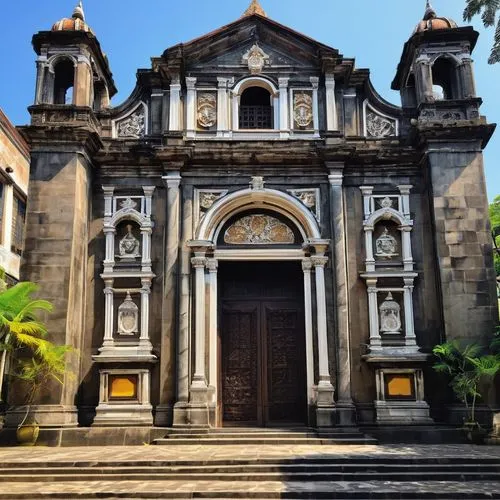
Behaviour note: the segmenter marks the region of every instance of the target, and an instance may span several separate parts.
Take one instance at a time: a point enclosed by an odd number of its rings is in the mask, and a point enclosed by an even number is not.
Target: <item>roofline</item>
[[[30,159],[30,152],[29,145],[21,134],[12,123],[0,107],[0,127],[10,140],[16,147],[21,154],[29,161]]]

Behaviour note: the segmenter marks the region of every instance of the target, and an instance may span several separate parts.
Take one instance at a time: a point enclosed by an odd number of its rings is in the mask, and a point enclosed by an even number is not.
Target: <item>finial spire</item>
[[[424,15],[423,20],[428,20],[432,18],[436,17],[436,13],[430,2],[430,0],[426,0],[426,9]]]
[[[73,13],[72,17],[76,19],[80,19],[83,21],[85,21],[85,17],[83,9],[82,1],[80,0],[74,10]]]
[[[244,13],[242,17],[249,16],[256,14],[261,15],[259,16],[267,17],[266,13],[261,6],[259,0],[251,0],[251,2],[249,6]]]

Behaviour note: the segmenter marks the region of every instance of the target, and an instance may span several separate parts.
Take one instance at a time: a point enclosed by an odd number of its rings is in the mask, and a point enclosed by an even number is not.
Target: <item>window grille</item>
[[[268,105],[241,105],[239,112],[239,129],[272,129],[272,107]]]
[[[14,201],[12,221],[12,238],[11,251],[21,256],[23,249],[24,230],[26,215],[26,203],[16,195],[14,195]]]

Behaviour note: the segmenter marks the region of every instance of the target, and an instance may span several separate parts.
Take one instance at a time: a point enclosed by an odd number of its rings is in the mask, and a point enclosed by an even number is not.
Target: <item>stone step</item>
[[[272,438],[276,439],[280,438],[289,439],[318,439],[316,438],[325,439],[364,439],[365,435],[358,433],[327,433],[319,435],[313,432],[309,433],[294,433],[272,432],[248,434],[249,433],[238,433],[234,432],[228,433],[219,432],[217,433],[197,433],[185,434],[169,433],[165,435],[165,439],[227,439],[231,438],[236,439],[246,438],[251,439],[268,439]]]
[[[174,481],[180,478],[189,483],[193,481],[210,481],[216,479],[220,482],[257,482],[270,481],[277,482],[281,481],[294,482],[323,481],[353,482],[360,481],[392,481],[396,482],[413,481],[455,481],[459,482],[482,481],[496,481],[500,483],[500,472],[466,472],[462,471],[456,472],[431,471],[414,473],[414,471],[385,473],[377,472],[355,472],[351,473],[339,472],[314,472],[296,473],[270,472],[252,473],[243,471],[236,473],[189,473],[167,472],[163,473],[150,471],[142,473],[130,471],[122,472],[106,472],[95,470],[91,472],[85,472],[78,470],[71,474],[67,473],[61,474],[57,471],[50,473],[33,473],[29,475],[29,482],[94,481],[148,481],[152,480],[161,481]],[[20,474],[5,474],[0,477],[0,483],[11,482],[26,482],[28,476]]]
[[[290,482],[244,482],[194,481],[190,483],[183,481],[161,481],[151,480],[146,482],[142,481],[99,481],[42,483],[38,482],[26,483],[0,483],[0,499],[19,500],[63,499],[84,500],[97,498],[156,499],[175,499],[193,498],[262,500],[267,499],[340,499],[375,500],[379,499],[464,500],[500,499],[500,482],[459,482],[435,481],[417,482],[359,481],[350,483],[330,481]]]
[[[333,445],[337,444],[341,445],[356,444],[378,444],[376,439],[363,435],[359,437],[336,437],[332,439],[328,438],[309,437],[272,437],[260,436],[250,437],[246,436],[242,437],[225,437],[213,436],[209,437],[205,436],[194,439],[186,437],[179,437],[175,439],[169,438],[171,437],[155,439],[152,444],[157,445],[187,445],[191,444],[230,445],[322,445]]]

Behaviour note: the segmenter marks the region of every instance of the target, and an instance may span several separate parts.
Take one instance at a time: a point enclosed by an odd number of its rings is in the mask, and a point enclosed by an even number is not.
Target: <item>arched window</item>
[[[272,97],[269,91],[262,87],[253,86],[244,90],[240,98],[239,117],[239,129],[273,129],[273,118]]]
[[[64,59],[56,63],[54,70],[54,104],[73,104],[74,71],[74,65],[69,59]]]
[[[432,77],[434,100],[443,100],[456,99],[460,98],[460,94],[457,80],[457,76],[455,67],[450,59],[441,57],[435,61],[432,67]]]

